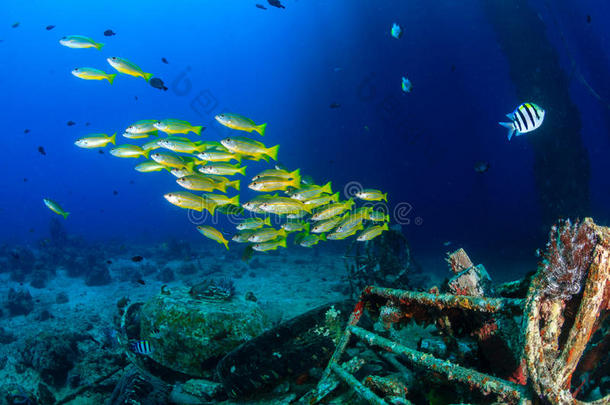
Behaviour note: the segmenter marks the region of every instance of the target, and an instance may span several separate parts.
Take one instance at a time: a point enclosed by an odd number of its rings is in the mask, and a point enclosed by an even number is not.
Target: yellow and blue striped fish
[[[500,122],[498,123],[508,129],[508,140],[510,140],[513,135],[518,136],[532,131],[540,127],[544,119],[545,114],[545,110],[533,103],[524,103],[519,106],[513,112],[506,115],[512,122]]]

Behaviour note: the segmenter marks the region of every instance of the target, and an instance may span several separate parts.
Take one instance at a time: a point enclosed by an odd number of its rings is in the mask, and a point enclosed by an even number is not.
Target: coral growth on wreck
[[[541,265],[544,276],[542,280],[542,288],[545,296],[567,299],[580,292],[583,277],[590,265],[593,251],[597,239],[593,228],[577,220],[573,223],[568,219],[555,224],[551,229]]]

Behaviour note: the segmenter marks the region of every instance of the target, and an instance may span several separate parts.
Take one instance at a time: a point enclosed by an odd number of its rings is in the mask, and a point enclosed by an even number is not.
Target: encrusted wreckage
[[[373,404],[410,404],[409,386],[396,378],[397,372],[382,375],[368,375],[361,381],[353,375],[363,366],[362,358],[345,356],[348,345],[353,337],[368,347],[380,349],[380,353],[400,375],[401,371],[417,370],[427,379],[442,380],[469,388],[487,402],[492,402],[493,395],[499,403],[533,403],[539,400],[553,404],[610,404],[610,395],[587,403],[577,399],[583,385],[573,385],[573,376],[598,378],[600,362],[606,359],[610,340],[605,322],[610,306],[610,228],[598,226],[589,218],[581,222],[561,221],[551,229],[549,241],[537,271],[530,280],[509,283],[493,288],[483,265],[474,266],[464,251],[460,249],[449,256],[448,261],[455,275],[447,284],[447,293],[410,291],[369,286],[365,288],[349,319],[348,324],[316,388],[299,399],[300,404],[314,404],[331,394],[342,382],[352,388],[361,399]],[[411,320],[426,324],[433,323],[451,345],[467,335],[476,341],[478,354],[485,359],[487,366],[482,371],[424,352],[423,345],[417,350],[392,339],[391,329],[403,326]],[[385,326],[386,332],[370,331],[358,324],[366,313]],[[520,298],[519,292],[530,282],[526,298]],[[521,329],[518,324],[518,314],[523,314]]]

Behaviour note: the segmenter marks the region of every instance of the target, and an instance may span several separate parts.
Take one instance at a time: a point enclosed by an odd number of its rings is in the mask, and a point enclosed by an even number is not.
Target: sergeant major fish
[[[533,103],[524,103],[519,106],[513,112],[506,115],[512,122],[499,122],[499,124],[508,129],[508,140],[510,140],[513,135],[518,136],[533,131],[542,125],[545,115],[545,110]]]

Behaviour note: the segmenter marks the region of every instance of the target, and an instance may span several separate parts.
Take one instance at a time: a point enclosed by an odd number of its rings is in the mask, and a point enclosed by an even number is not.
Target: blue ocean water
[[[158,241],[173,237],[200,239],[184,211],[167,203],[161,195],[178,188],[172,177],[158,173],[144,174],[133,171],[134,161],[75,147],[74,140],[90,133],[119,133],[137,119],[181,118],[207,127],[203,139],[217,139],[231,132],[214,121],[213,115],[230,110],[268,124],[265,144],[280,144],[279,162],[290,168],[299,168],[319,182],[332,181],[336,191],[353,182],[388,191],[390,210],[403,207],[399,221],[416,252],[441,252],[444,241],[464,245],[477,252],[482,261],[498,264],[518,258],[533,259],[533,250],[544,243],[549,224],[541,220],[543,210],[534,181],[534,153],[530,142],[536,132],[507,141],[505,131],[496,123],[521,103],[509,73],[509,57],[502,52],[491,22],[478,1],[403,2],[288,1],[285,9],[260,10],[251,2],[109,2],[100,4],[66,1],[56,4],[42,1],[24,2],[3,1],[3,27],[0,32],[4,62],[0,66],[3,93],[4,143],[0,240],[14,243],[44,239],[52,213],[42,205],[44,196],[58,201],[70,214],[65,228],[90,240]],[[565,216],[591,215],[601,222],[607,221],[610,200],[608,170],[609,137],[608,26],[602,23],[610,12],[607,3],[530,1],[548,37],[530,39],[551,43],[569,80],[569,93],[580,114],[582,139],[590,167],[589,194],[581,197],[589,201],[587,212],[563,212]],[[168,91],[156,90],[141,79],[120,74],[114,83],[78,80],[69,73],[74,67],[87,66],[113,71],[104,60],[110,56],[126,57],[165,82]],[[106,44],[103,50],[62,48],[57,40],[69,34],[84,34]],[[388,34],[393,21],[403,26],[404,36],[397,41]],[[415,85],[410,95],[400,91],[400,77],[407,76]],[[489,162],[490,169],[481,175],[472,169],[477,161]],[[110,28],[116,36],[101,35]],[[36,150],[43,145],[46,156]]]

